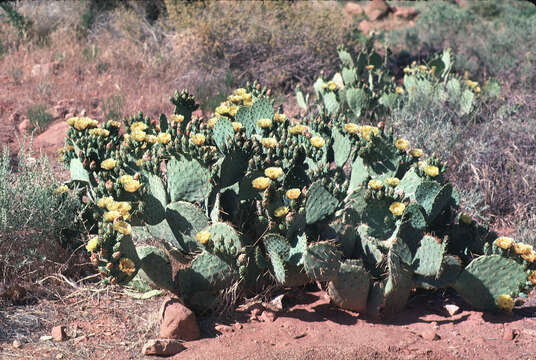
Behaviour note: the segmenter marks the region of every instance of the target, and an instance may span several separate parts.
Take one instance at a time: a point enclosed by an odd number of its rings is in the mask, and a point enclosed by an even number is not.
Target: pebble
[[[445,310],[449,313],[450,316],[453,316],[459,313],[461,308],[456,305],[452,304],[448,304],[444,306]]]
[[[503,339],[506,340],[513,340],[516,336],[517,334],[515,330],[509,327],[505,327],[503,335]]]

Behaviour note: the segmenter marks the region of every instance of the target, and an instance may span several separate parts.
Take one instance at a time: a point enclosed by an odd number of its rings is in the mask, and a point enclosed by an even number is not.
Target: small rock
[[[52,328],[51,335],[54,341],[61,342],[59,341],[64,341],[67,339],[67,335],[65,332],[65,326],[56,326]]]
[[[177,298],[167,298],[162,305],[160,312],[161,316],[160,337],[168,339],[195,340],[200,338],[200,330],[194,313],[180,302]]]
[[[386,0],[372,0],[368,5],[366,9],[365,8],[365,12],[367,16],[370,21],[375,21],[379,19],[380,19],[388,14],[390,10],[389,7],[385,1]]]
[[[48,335],[45,335],[41,336],[39,340],[42,342],[52,340],[53,338],[53,337]]]
[[[348,2],[345,7],[344,10],[347,15],[352,16],[357,16],[362,14],[364,10],[363,9],[359,4],[352,2]]]
[[[13,348],[18,349],[22,347],[22,345],[20,341],[16,340],[14,340],[12,344]]]
[[[57,354],[55,358],[58,359],[63,359],[64,357],[65,356],[61,353]]]
[[[260,320],[266,322],[271,322],[275,321],[276,315],[273,311],[265,310],[264,310],[260,316]]]
[[[52,116],[55,120],[60,119],[61,119],[66,115],[68,111],[66,107],[61,105],[57,105],[47,110],[47,113],[51,114]]]
[[[398,7],[394,12],[394,16],[400,18],[407,20],[411,20],[415,18],[419,13],[416,9],[407,7]]]
[[[60,66],[59,62],[50,62],[52,63],[42,64],[37,64],[32,67],[31,74],[32,77],[47,76],[50,74],[54,73],[58,70]]]
[[[503,340],[513,340],[517,335],[517,334],[516,330],[511,328],[512,327],[505,327],[503,335]]]
[[[362,20],[359,24],[358,29],[365,34],[367,34],[372,30],[372,26],[371,22],[366,20]]]
[[[461,308],[456,305],[452,304],[448,304],[444,306],[445,310],[449,313],[450,316],[453,316],[459,313]]]
[[[234,331],[232,327],[227,325],[220,324],[215,326],[215,330],[221,333],[229,333]]]
[[[69,119],[70,118],[75,117],[75,113],[73,112],[69,112],[65,115],[65,119]]]
[[[261,311],[260,309],[256,307],[251,310],[250,316],[250,320],[258,320],[258,317]]]
[[[435,330],[426,330],[421,333],[420,336],[425,340],[433,341],[441,339],[440,338],[440,337],[436,332]]]
[[[148,355],[169,356],[174,355],[184,350],[185,350],[185,346],[177,340],[173,339],[156,339],[154,340],[150,340],[143,346],[142,351],[142,355]]]
[[[243,328],[243,325],[241,323],[235,322],[237,323],[233,324],[233,328],[238,330]]]

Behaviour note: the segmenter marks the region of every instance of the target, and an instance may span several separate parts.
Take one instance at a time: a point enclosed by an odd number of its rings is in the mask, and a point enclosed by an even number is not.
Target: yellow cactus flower
[[[430,165],[426,165],[423,170],[427,175],[431,177],[436,177],[438,174],[439,176],[439,168],[436,166]]]
[[[109,120],[107,123],[110,127],[114,127],[119,128],[121,127],[121,123],[118,121],[113,120]]]
[[[286,195],[288,199],[294,200],[298,198],[301,194],[301,190],[298,188],[293,188],[288,190],[287,189]]]
[[[230,108],[229,113],[230,116],[235,117],[237,112],[239,108],[238,106],[234,105],[233,104]]]
[[[74,123],[75,130],[76,129],[80,131],[84,130],[89,127],[90,128],[96,127],[99,123],[97,121],[86,117],[78,117],[80,118],[75,118]]]
[[[182,123],[184,121],[184,117],[183,115],[173,114],[171,116],[170,114],[170,119],[171,123],[175,123],[174,122],[178,123]]]
[[[157,136],[153,135],[146,135],[144,141],[145,139],[146,143],[153,144],[157,142],[158,141]]]
[[[257,125],[262,128],[268,128],[272,126],[272,120],[271,120],[267,118],[263,118],[258,120],[257,121]]]
[[[266,176],[271,179],[274,180],[280,177],[283,173],[283,172],[282,168],[278,167],[270,167],[266,169],[265,170],[265,176]]]
[[[286,206],[282,206],[278,208],[274,211],[274,216],[279,218],[284,216],[288,214],[289,210],[290,209]]]
[[[130,175],[122,175],[118,180],[120,184],[124,184],[129,182],[133,180],[134,180],[132,176]]]
[[[420,65],[416,68],[419,70],[423,72],[426,72],[428,70],[427,66],[424,65]]]
[[[293,126],[288,128],[288,132],[293,135],[300,134],[302,134],[307,128],[306,126],[299,124]]]
[[[374,69],[374,65],[370,64],[371,65],[367,65],[365,68],[370,71],[370,70]]]
[[[274,116],[274,120],[277,122],[281,123],[285,122],[287,118],[285,114],[276,113]]]
[[[383,188],[383,184],[381,180],[373,179],[368,182],[368,187],[374,190],[379,190]]]
[[[115,211],[108,211],[103,214],[103,216],[104,220],[108,222],[112,222],[120,217],[121,217],[121,215],[119,211],[113,210]]]
[[[259,190],[263,190],[269,187],[270,183],[270,179],[266,177],[256,177],[252,182],[252,186],[257,189]]]
[[[133,132],[131,133],[138,131],[145,131],[147,128],[148,126],[143,122],[139,121],[131,124],[130,128],[130,132]]]
[[[136,191],[141,187],[141,183],[140,182],[136,180],[132,180],[123,184],[123,188],[128,192],[132,192],[131,193]]]
[[[331,91],[333,91],[337,89],[338,88],[337,84],[333,81],[328,81],[327,86],[327,88]]]
[[[241,130],[242,128],[243,127],[241,122],[232,122],[232,125],[235,132],[237,132]]]
[[[171,140],[171,134],[167,133],[159,133],[157,137],[157,141],[162,144],[166,144],[170,142]]]
[[[220,117],[219,116],[215,116],[215,117],[210,118],[207,123],[210,128],[213,129],[216,123]]]
[[[196,240],[200,243],[204,245],[207,244],[211,237],[211,233],[209,231],[203,230],[196,234]]]
[[[88,242],[85,247],[88,252],[93,252],[98,248],[99,244],[99,239],[97,236],[93,236]]]
[[[202,134],[194,134],[193,136],[192,134],[191,140],[194,144],[200,146],[204,144],[205,142],[205,136]]]
[[[397,139],[395,142],[395,147],[399,150],[403,151],[407,149],[409,147],[409,143],[407,140],[400,138],[402,139]]]
[[[131,133],[131,137],[135,140],[139,142],[141,142],[145,140],[146,134],[144,131],[135,131]]]
[[[512,238],[508,237],[500,237],[496,239],[494,243],[500,248],[506,250],[512,247],[513,244],[514,246],[514,241]]]
[[[396,87],[395,92],[396,90],[396,94],[400,94],[399,95],[404,93],[404,91],[402,87]]]
[[[275,148],[278,144],[278,142],[276,138],[272,137],[268,138],[262,138],[261,140],[261,144],[266,147],[269,148]]]
[[[406,206],[402,203],[400,202],[393,202],[389,207],[390,212],[396,216],[400,216],[404,213],[405,207]]]
[[[237,88],[239,89],[235,89],[234,92],[235,95],[242,96],[246,94],[247,92],[248,91],[244,88]]]
[[[221,115],[225,115],[229,113],[230,109],[230,108],[227,104],[223,103],[216,107],[215,112]]]
[[[59,187],[55,189],[55,193],[58,195],[59,195],[68,191],[68,189],[67,185],[63,185],[59,186]]]
[[[89,131],[89,134],[95,136],[108,137],[110,133],[109,132],[108,130],[100,128],[94,128]]]
[[[371,134],[375,135],[373,136],[378,136],[380,132],[379,128],[373,126],[367,125],[363,125],[365,126],[361,126],[360,131],[361,136],[367,140],[368,141],[372,140],[371,139]]]
[[[478,86],[477,85],[474,89],[475,93],[480,94],[481,90],[482,89]]]
[[[423,156],[424,154],[423,150],[418,148],[416,148],[409,151],[410,155],[417,158]]]
[[[528,252],[530,253],[522,254],[521,256],[524,260],[530,263],[533,263],[536,259],[536,253],[533,251]]]
[[[314,147],[318,148],[322,148],[325,144],[325,140],[321,137],[317,136],[313,136],[310,140],[310,142]]]
[[[124,235],[130,235],[131,233],[131,225],[124,221],[115,221],[113,224],[113,226],[114,230]]]
[[[101,208],[107,208],[109,203],[114,202],[114,201],[113,197],[109,196],[110,197],[105,197],[98,200],[97,202],[97,206]]]
[[[525,255],[529,254],[533,251],[533,247],[530,245],[523,243],[516,243],[512,246],[514,246],[514,252],[519,255]]]
[[[400,183],[400,179],[399,179],[395,177],[390,177],[385,179],[386,184],[392,187],[396,187]]]
[[[532,271],[530,275],[528,276],[528,280],[534,285],[536,285],[536,271]]]
[[[472,223],[472,217],[466,214],[462,214],[460,217],[460,219],[463,223],[468,224],[468,225]]]
[[[141,167],[144,161],[143,159],[139,159],[137,160],[136,161],[136,165],[139,167]]]
[[[66,121],[68,125],[73,126],[74,126],[74,123],[75,125],[77,119],[79,118],[77,117],[72,117],[66,120]]]
[[[237,104],[241,102],[242,100],[242,96],[240,95],[230,95],[228,98],[228,100],[232,103]]]
[[[499,308],[499,309],[511,312],[515,304],[515,303],[511,296],[506,294],[504,294],[499,296],[495,299],[496,303]]]
[[[249,106],[245,104],[247,103],[245,102],[251,102],[252,104],[252,94],[250,93],[246,93],[242,95],[242,100],[243,98],[244,105]]]
[[[414,71],[414,70],[407,66],[407,68],[406,66],[403,70],[404,73],[413,73]]]
[[[121,258],[119,262],[119,269],[124,273],[130,276],[130,275],[136,271],[136,268],[134,262],[128,258]]]
[[[355,134],[359,132],[361,127],[358,125],[354,123],[348,123],[344,125],[344,127],[345,131],[351,134]]]
[[[105,170],[109,170],[113,169],[116,165],[117,161],[114,159],[110,158],[105,160],[100,164],[101,168]]]

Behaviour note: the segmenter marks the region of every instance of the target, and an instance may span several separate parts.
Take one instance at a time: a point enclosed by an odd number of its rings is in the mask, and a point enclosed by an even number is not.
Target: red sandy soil
[[[170,359],[330,359],[483,359],[536,359],[536,325],[533,296],[511,314],[493,314],[471,311],[458,297],[437,293],[420,293],[413,296],[405,311],[389,321],[374,321],[352,312],[341,310],[331,305],[323,292],[296,289],[286,294],[283,310],[276,313],[275,320],[263,322],[251,319],[247,307],[223,317],[202,317],[198,319],[202,330],[201,340],[185,342],[186,349]],[[0,346],[1,359],[149,359],[141,354],[143,343],[158,336],[158,309],[163,299],[136,300],[110,289],[87,288],[63,297],[61,301],[42,301],[32,306],[0,306]],[[63,342],[39,341],[41,336],[50,334],[51,328],[57,325],[66,325],[69,339]],[[460,305],[462,312],[450,317],[443,307],[447,303]],[[17,349],[13,347],[12,342],[17,337],[23,345]],[[215,327],[222,324],[228,325],[223,332],[216,331]],[[437,333],[438,339],[430,340]]]

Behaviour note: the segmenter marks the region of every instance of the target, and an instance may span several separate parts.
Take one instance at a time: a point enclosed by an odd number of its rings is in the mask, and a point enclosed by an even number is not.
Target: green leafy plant
[[[52,115],[46,112],[45,107],[41,105],[34,105],[36,106],[29,107],[27,112],[29,121],[32,129],[39,133],[43,132],[49,124],[53,122],[54,119]]]

